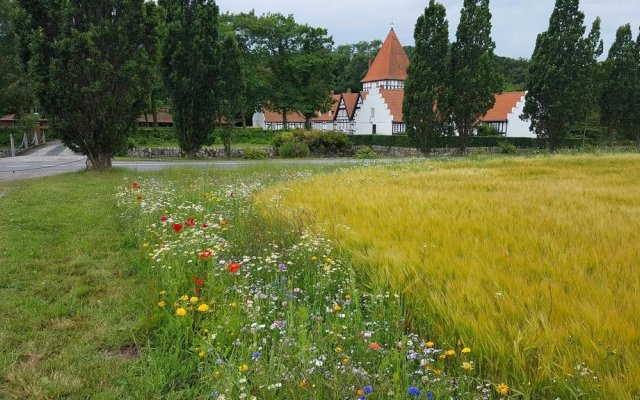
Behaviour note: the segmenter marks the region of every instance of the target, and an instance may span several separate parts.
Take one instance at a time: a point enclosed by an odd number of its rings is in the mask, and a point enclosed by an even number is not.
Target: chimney
[[[348,88],[346,92],[346,93],[350,93],[348,94],[352,93],[352,92],[351,88]]]

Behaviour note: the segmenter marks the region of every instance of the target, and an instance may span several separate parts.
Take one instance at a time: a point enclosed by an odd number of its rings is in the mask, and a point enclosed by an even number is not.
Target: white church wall
[[[536,138],[537,135],[529,130],[530,122],[529,120],[524,121],[519,118],[522,114],[525,103],[525,99],[523,96],[520,101],[516,105],[511,113],[508,114],[507,119],[507,128],[506,137],[521,137]]]
[[[378,88],[370,90],[360,109],[359,109],[355,118],[355,134],[373,134],[373,125],[376,125],[376,134],[385,135],[391,135],[393,129],[392,124],[393,118]]]

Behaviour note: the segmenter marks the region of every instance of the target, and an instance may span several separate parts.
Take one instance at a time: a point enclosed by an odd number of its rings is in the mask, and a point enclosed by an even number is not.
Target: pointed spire
[[[361,82],[363,83],[368,82],[388,80],[406,80],[407,74],[407,68],[409,64],[409,60],[397,36],[392,28],[373,62],[371,64],[367,74]]]

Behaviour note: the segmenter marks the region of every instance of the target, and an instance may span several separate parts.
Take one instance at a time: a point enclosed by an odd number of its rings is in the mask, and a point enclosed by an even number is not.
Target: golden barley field
[[[484,160],[424,161],[365,167],[326,174],[277,186],[259,194],[255,201],[267,209],[318,229],[337,240],[372,284],[387,284],[403,295],[415,323],[424,327],[434,339],[451,343],[460,338],[474,351],[478,376],[507,382],[530,399],[537,393],[579,393],[582,387],[601,393],[586,398],[640,399],[640,154],[618,155],[568,155],[521,158],[489,158]]]

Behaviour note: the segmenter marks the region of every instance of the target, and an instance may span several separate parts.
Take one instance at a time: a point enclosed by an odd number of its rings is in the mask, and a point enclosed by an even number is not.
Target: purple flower
[[[433,400],[434,398],[433,392],[432,391],[428,391],[427,394],[427,399],[429,400]]]
[[[282,271],[286,271],[287,269],[286,265],[284,263],[280,263],[278,266],[279,270]]]
[[[410,386],[408,390],[409,395],[412,396],[416,396],[416,397],[420,396],[421,392],[420,391],[417,387],[414,386]]]
[[[373,392],[373,387],[370,385],[368,385],[363,388],[363,392],[366,394],[369,394]]]
[[[260,358],[261,355],[260,352],[254,352],[252,356],[252,359],[256,360]]]

